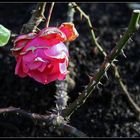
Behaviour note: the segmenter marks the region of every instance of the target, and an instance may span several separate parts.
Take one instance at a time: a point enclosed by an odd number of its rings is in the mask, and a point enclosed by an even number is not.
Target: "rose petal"
[[[49,41],[48,44],[49,45],[51,46],[56,44],[60,42],[64,42],[66,40],[66,36],[62,31],[55,27],[48,27],[50,28],[45,28],[42,30],[40,32],[38,36],[39,37],[45,39],[47,41]]]
[[[28,75],[34,79],[35,80],[43,84],[47,83],[47,74],[43,71],[44,72],[35,71],[37,70],[32,70],[28,72]]]
[[[30,34],[21,35],[16,38],[14,42],[15,43],[16,43],[22,40],[26,40],[35,38],[37,34],[35,33],[28,33]]]
[[[59,69],[61,74],[66,73],[67,72],[67,68],[66,59],[64,63],[59,63]]]
[[[22,71],[24,70],[21,68],[23,68],[22,63],[22,59],[23,58],[19,57],[17,58],[17,62],[15,70],[15,74],[18,75],[23,78],[24,77],[28,75]]]
[[[61,25],[59,28],[63,33],[64,31],[65,36],[66,34],[67,40],[68,41],[72,41],[76,39],[79,35],[76,29],[75,28],[74,24],[69,22],[66,22],[62,24]]]
[[[41,72],[43,72],[45,70],[46,66],[45,62],[44,64],[43,62],[41,65],[37,70]]]
[[[55,60],[59,60],[59,61],[63,62],[65,58],[69,56],[69,54],[68,50],[64,44],[62,43],[58,43],[60,44],[55,45],[48,49],[45,49],[44,52],[46,56],[55,61]]]
[[[59,80],[64,80],[66,77],[67,73],[63,74],[59,74],[58,79]]]

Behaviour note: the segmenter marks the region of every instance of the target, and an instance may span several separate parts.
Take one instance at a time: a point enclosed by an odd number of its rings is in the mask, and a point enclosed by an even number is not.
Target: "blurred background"
[[[103,86],[100,86],[100,89],[95,89],[94,92],[84,104],[71,116],[70,124],[82,131],[91,137],[140,137],[140,122],[136,120],[135,116],[128,106],[114,77],[114,73],[109,69],[108,74],[109,79],[103,78],[102,80]],[[4,48],[0,48],[0,108],[12,106],[18,107],[27,111],[41,114],[45,114],[46,111],[51,109],[55,104],[55,81],[45,86],[28,77],[24,78],[21,78],[14,74],[15,67],[16,63],[15,59],[11,54],[10,49],[14,44],[10,41]],[[99,37],[98,43],[102,45],[106,52],[110,52],[127,28],[133,9],[140,9],[140,3],[86,3],[77,3],[90,17],[97,37]],[[76,12],[74,18],[75,26],[79,33],[79,37],[74,42],[70,43],[69,49],[70,53],[70,75],[74,80],[76,84],[75,88],[69,92],[70,100],[69,98],[69,103],[78,97],[78,93],[83,91],[85,85],[89,83],[88,74],[92,75],[97,71],[103,60],[103,56],[98,51],[95,45],[93,44],[89,26],[84,18],[81,20],[78,12]],[[139,30],[132,38],[126,46],[124,50],[127,58],[124,58],[121,54],[118,58],[119,61],[116,64],[120,70],[121,76],[131,96],[140,107],[140,34]],[[0,114],[0,137],[40,137],[59,136],[56,134],[50,133],[45,124],[39,124],[17,114]],[[29,19],[31,15],[31,11],[36,7],[36,3],[0,3],[0,23],[13,32],[19,34],[23,24],[25,24]],[[67,19],[68,3],[56,3],[53,12],[50,24],[50,26],[57,26],[66,21]],[[47,4],[45,15],[47,17],[50,4]],[[40,29],[44,27],[44,23],[41,23]]]

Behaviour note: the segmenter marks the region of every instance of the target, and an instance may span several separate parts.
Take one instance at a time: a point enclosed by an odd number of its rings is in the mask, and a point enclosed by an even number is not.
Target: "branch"
[[[48,115],[41,115],[34,113],[27,112],[19,108],[13,107],[9,107],[7,108],[0,108],[0,114],[5,113],[17,113],[22,115],[30,119],[35,120],[48,121],[49,119],[49,115],[51,114],[49,111]]]
[[[67,79],[66,79],[62,81],[56,81],[55,86],[56,84],[56,96],[55,94],[56,99],[55,104],[56,102],[56,109],[53,109],[53,111],[55,111],[58,116],[58,118],[61,113],[62,115],[62,111],[67,107],[67,102],[69,98],[67,91],[68,93],[68,87],[69,85],[73,87],[71,83],[72,83],[74,82],[69,82],[72,80],[68,74]],[[80,137],[87,137],[86,134],[85,134],[76,128],[72,126],[68,125],[66,121],[62,121],[64,122],[58,125],[60,126],[56,128],[56,132],[60,130],[60,131],[64,132],[73,136]],[[69,22],[73,22],[73,21],[75,10],[70,6],[71,4],[69,3],[69,7],[67,15],[68,15],[67,21]],[[67,41],[67,47],[69,47],[69,43]]]
[[[113,70],[115,71],[115,75],[122,91],[126,98],[130,107],[138,119],[140,119],[140,109],[133,100],[129,94],[126,87],[124,85],[120,76],[117,66],[114,64],[112,64]],[[88,21],[89,27],[92,27],[91,29],[92,38],[94,43],[97,47],[103,56],[105,57],[107,56],[106,52],[102,49],[99,48],[102,48],[98,42],[95,36],[94,29],[93,31],[93,26],[91,24],[91,22],[89,16],[87,15],[86,14],[76,3],[73,3],[73,6],[76,6],[72,8],[74,9],[78,8],[77,9]]]
[[[58,116],[50,112],[49,111],[47,115],[42,115],[34,113],[27,112],[19,108],[13,107],[9,107],[7,108],[1,108],[0,110],[0,114],[5,113],[17,113],[24,116],[24,117],[28,118],[32,120],[44,121],[45,122],[51,126],[53,125],[55,127],[60,129],[60,130],[65,132],[74,136],[83,137],[87,136],[82,132],[75,128],[69,125],[65,124],[65,122],[64,122],[62,117],[59,117],[58,119]],[[60,124],[58,124],[59,121]],[[57,122],[56,121],[57,118]]]
[[[20,33],[21,34],[26,33],[24,34],[31,32],[36,32],[37,28],[38,30],[37,26],[45,19],[46,19],[44,16],[45,9],[46,5],[46,2],[40,2],[42,3],[38,3],[35,10],[32,11],[32,15],[28,22],[25,24],[23,26]]]
[[[85,13],[75,2],[71,2],[72,6],[71,4],[72,8],[73,8],[79,12],[80,12],[81,16],[83,16],[86,20],[87,18],[87,22],[91,30],[92,40],[94,44],[95,45],[96,45],[100,52],[105,56],[107,55],[105,51],[104,50],[97,41],[98,40],[95,35],[93,26],[92,25],[90,18],[90,16]]]
[[[127,42],[134,33],[138,30],[139,26],[139,20],[140,14],[140,10],[134,10],[132,16],[127,30],[121,39],[120,39],[115,47],[107,57],[106,57],[99,70],[91,80],[84,92],[81,94],[79,96],[74,102],[70,104],[68,108],[63,111],[63,116],[66,117],[70,117],[70,116],[74,111],[75,110],[83,104],[95,88],[99,83],[100,85],[100,81],[105,74],[109,68],[114,62],[116,58],[121,52],[125,46]]]
[[[55,2],[52,2],[51,5],[49,12],[48,18],[46,24],[46,28],[49,26],[50,20],[52,13]]]
[[[57,112],[57,114],[61,114],[62,110],[66,108],[68,99],[69,99],[69,96],[67,94],[68,90],[67,92],[68,86],[68,84],[66,80],[62,80],[64,81],[56,81],[55,86],[56,84],[56,96],[55,94],[56,102],[55,100],[56,105],[56,109],[53,110]]]
[[[69,98],[68,94],[67,96],[68,92],[67,94],[68,90],[68,85],[70,84],[71,87],[73,87],[72,84],[74,82],[71,82],[73,79],[72,80],[68,74],[67,77],[65,80],[61,81],[56,81],[55,86],[56,84],[56,94],[55,98],[56,96],[56,102],[55,100],[56,105],[56,109],[53,110],[56,112],[58,113],[56,114],[60,114],[62,113],[62,109],[63,111],[67,106],[67,102]],[[73,19],[75,11],[74,11],[72,7],[71,9],[70,3],[69,3],[68,7],[69,5],[67,16],[67,21],[69,22],[73,22]],[[67,44],[67,48],[69,48],[69,41]]]

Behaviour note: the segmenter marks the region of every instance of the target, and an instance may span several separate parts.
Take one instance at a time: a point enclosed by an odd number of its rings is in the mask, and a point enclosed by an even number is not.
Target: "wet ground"
[[[109,70],[108,73],[109,79],[103,78],[102,80],[103,86],[99,89],[95,89],[84,105],[75,112],[71,117],[70,124],[82,131],[91,137],[140,137],[140,123],[135,119],[134,115],[126,103],[121,93],[121,91],[117,83],[111,70]],[[15,106],[30,112],[45,114],[46,111],[51,109],[54,104],[55,82],[53,82],[45,86],[39,83],[28,77],[23,79],[13,74],[16,65],[15,58],[11,55],[10,48],[12,48],[12,43],[10,43],[4,48],[0,48],[0,108],[4,107]],[[132,10],[128,7],[127,3],[80,3],[81,8],[84,10],[90,15],[96,34],[99,38],[99,42],[104,48],[108,52],[115,46],[116,42],[125,31],[130,19]],[[78,96],[78,92],[83,91],[84,87],[88,82],[88,78],[87,74],[93,75],[99,67],[103,60],[103,58],[96,49],[91,40],[90,30],[85,20],[80,21],[80,17],[78,13],[76,13],[74,23],[80,35],[78,39],[70,44],[69,48],[70,52],[70,59],[74,66],[73,70],[71,74],[76,83],[75,89],[69,93],[70,98],[69,102],[71,102]],[[119,56],[117,64],[120,70],[124,82],[127,86],[127,88],[135,102],[140,106],[140,93],[139,95],[140,87],[140,38],[140,31],[138,31],[127,45],[124,50],[127,57]],[[33,122],[30,120],[16,114],[0,114],[0,137],[12,136],[25,137],[37,137],[58,136],[49,132],[46,125]],[[27,22],[30,17],[30,14],[36,3],[0,3],[0,23],[11,30],[15,33],[19,33],[23,24]],[[65,21],[67,17],[66,13],[67,11],[67,3],[56,3],[50,25],[58,25]],[[45,14],[47,16],[47,10]]]

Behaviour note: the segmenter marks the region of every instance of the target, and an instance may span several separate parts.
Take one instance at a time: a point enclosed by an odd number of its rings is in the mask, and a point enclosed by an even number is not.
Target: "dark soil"
[[[82,131],[91,137],[140,137],[140,124],[136,119],[134,115],[128,106],[121,93],[121,91],[117,83],[111,70],[109,70],[108,73],[109,79],[103,78],[102,80],[103,86],[100,86],[100,89],[95,89],[92,94],[88,99],[71,117],[70,124]],[[41,114],[45,114],[47,110],[50,110],[55,105],[54,101],[55,87],[55,81],[45,86],[28,77],[23,79],[15,75],[14,71],[16,63],[15,58],[11,55],[10,48],[14,45],[10,42],[6,47],[0,49],[0,108],[12,106],[19,107],[27,111]],[[129,9],[127,3],[80,3],[81,8],[87,12],[91,17],[95,30],[97,36],[99,36],[99,41],[108,53],[113,48],[120,37],[125,31],[128,25],[132,13],[132,9]],[[70,60],[74,66],[73,71],[70,72],[76,82],[76,86],[74,90],[69,93],[70,98],[69,102],[72,102],[77,97],[79,92],[83,91],[84,87],[89,82],[87,74],[93,75],[99,67],[103,60],[103,57],[98,52],[92,42],[90,30],[85,19],[81,21],[78,13],[75,14],[75,25],[80,35],[78,39],[70,44]],[[117,64],[120,70],[124,82],[127,86],[127,88],[135,102],[140,106],[140,77],[140,30],[133,37],[131,42],[128,43],[124,51],[127,57],[119,56]],[[17,114],[0,114],[0,137],[38,137],[59,136],[50,132],[45,124],[39,124]],[[36,3],[0,3],[0,23],[15,33],[19,33],[23,24],[27,22],[30,17],[32,9],[35,8]],[[50,25],[58,25],[65,21],[67,17],[66,13],[68,8],[66,3],[56,3]],[[47,9],[44,16],[47,16]]]

